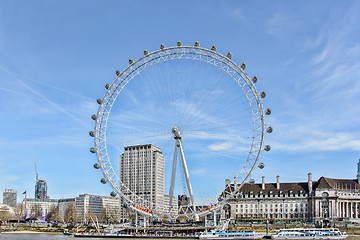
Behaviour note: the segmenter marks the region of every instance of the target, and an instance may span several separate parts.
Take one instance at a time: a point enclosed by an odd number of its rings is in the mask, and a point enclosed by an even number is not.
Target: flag
[[[26,194],[26,191],[24,191],[23,194]]]

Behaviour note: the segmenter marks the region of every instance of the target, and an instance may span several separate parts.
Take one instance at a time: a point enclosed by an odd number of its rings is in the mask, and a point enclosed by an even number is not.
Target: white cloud
[[[228,142],[219,143],[215,143],[208,146],[209,149],[213,151],[221,151],[228,150],[234,147],[236,144],[235,142],[227,141]]]
[[[288,151],[351,151],[360,151],[360,134],[349,133],[345,132],[333,132],[317,131],[313,128],[305,130],[305,128],[300,128],[295,130],[288,131],[288,136],[283,136],[280,141],[272,141],[271,144],[273,150]]]
[[[207,169],[205,168],[198,168],[200,169],[195,169],[190,171],[190,175],[205,175],[207,173]]]
[[[304,54],[308,60],[304,68],[302,81],[297,82],[298,86],[294,95],[289,95],[284,105],[289,111],[276,113],[269,118],[274,131],[267,141],[274,151],[360,151],[360,140],[359,125],[360,111],[356,110],[360,108],[360,46],[358,38],[360,16],[358,14],[360,4],[356,3],[342,13],[335,16],[329,15],[329,19],[322,25],[322,29],[313,39],[313,45],[308,45],[301,37],[300,40],[306,45]],[[290,16],[277,13],[268,23],[270,33],[277,34],[277,24],[283,31],[287,31],[286,22],[292,23]]]
[[[290,41],[288,40],[294,41],[295,38],[296,40],[296,35],[305,32],[303,31],[304,25],[301,19],[295,14],[290,14],[289,12],[277,11],[271,18],[267,20],[265,24],[266,24],[267,30],[266,28],[267,33],[283,41]]]
[[[241,8],[237,8],[233,10],[228,14],[232,17],[238,20],[245,20],[246,18],[244,14],[243,15],[243,10]]]

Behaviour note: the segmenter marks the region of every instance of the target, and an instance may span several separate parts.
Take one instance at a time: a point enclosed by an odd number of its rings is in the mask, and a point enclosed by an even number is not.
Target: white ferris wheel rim
[[[232,191],[228,192],[226,198],[222,198],[214,207],[214,209],[220,207],[225,203],[227,198],[235,197],[243,183],[247,180],[259,161],[260,153],[264,150],[265,120],[264,122],[265,111],[263,107],[260,95],[255,86],[251,78],[245,73],[243,68],[231,60],[231,53],[225,56],[217,52],[214,46],[210,49],[203,48],[199,46],[183,46],[179,42],[177,46],[167,48],[162,44],[159,50],[152,52],[144,51],[144,56],[135,61],[129,59],[129,66],[121,72],[117,70],[117,76],[112,84],[106,84],[106,92],[103,98],[97,100],[99,107],[95,120],[95,126],[93,134],[95,147],[90,150],[92,153],[96,153],[97,159],[105,178],[100,182],[104,183],[108,182],[115,191],[111,193],[112,197],[118,194],[135,210],[145,215],[159,217],[165,215],[166,209],[155,208],[152,202],[143,199],[131,191],[126,185],[122,183],[118,175],[112,166],[107,149],[107,125],[112,107],[118,96],[128,83],[144,70],[156,64],[177,59],[200,61],[210,64],[222,70],[235,80],[244,92],[252,111],[253,129],[254,135],[248,156],[243,167],[239,172],[240,181],[240,185],[234,185],[235,187]],[[177,213],[175,217],[180,216],[191,216],[195,214],[199,214],[199,210],[189,212],[185,212],[181,214]],[[244,90],[245,84],[251,90],[248,94]]]

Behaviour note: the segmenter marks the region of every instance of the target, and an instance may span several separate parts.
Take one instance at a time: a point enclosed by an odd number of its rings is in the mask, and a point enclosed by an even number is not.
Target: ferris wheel
[[[225,55],[218,53],[214,44],[210,49],[204,48],[197,42],[192,46],[185,46],[179,41],[176,46],[170,47],[161,44],[160,49],[152,52],[144,50],[144,55],[136,60],[129,59],[129,65],[122,71],[116,71],[116,78],[112,83],[105,85],[106,93],[102,99],[96,99],[99,106],[98,112],[90,117],[95,121],[95,129],[88,134],[94,138],[94,147],[90,148],[90,152],[96,154],[98,162],[93,167],[102,170],[104,177],[101,182],[110,184],[114,190],[109,194],[113,197],[119,195],[127,207],[147,217],[175,219],[181,217],[198,219],[198,217],[223,208],[228,199],[235,197],[244,183],[250,180],[251,174],[256,167],[263,168],[264,164],[259,161],[260,152],[270,150],[270,146],[264,144],[264,135],[273,131],[272,127],[265,127],[265,115],[271,115],[271,110],[263,108],[262,99],[266,97],[266,93],[257,91],[255,85],[258,79],[254,75],[251,79],[245,72],[245,62],[239,65],[234,62],[230,52]],[[124,167],[120,163],[128,146],[139,146],[139,144],[149,144],[156,147],[165,163],[161,172],[165,186],[156,186],[149,172],[142,174],[150,169],[155,169],[155,165],[129,166],[124,170],[129,174],[143,175],[141,180],[143,187],[133,187],[138,183],[123,178]],[[161,189],[167,200],[155,201],[150,192],[144,185],[152,182],[152,189]],[[234,178],[231,187],[224,187],[218,179]],[[181,193],[188,196],[188,200],[180,204],[174,195]],[[144,157],[144,153],[137,152],[135,157]],[[146,196],[145,191],[149,191]]]

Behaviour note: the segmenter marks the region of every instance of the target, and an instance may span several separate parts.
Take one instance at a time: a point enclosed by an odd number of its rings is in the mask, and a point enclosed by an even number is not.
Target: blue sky
[[[157,50],[161,42],[170,47],[180,40],[186,45],[191,45],[198,40],[203,47],[217,46],[218,52],[225,54],[231,50],[235,63],[247,62],[246,72],[251,76],[256,74],[260,80],[256,85],[259,91],[266,91],[267,95],[263,102],[274,111],[265,121],[274,128],[274,132],[266,137],[266,143],[272,145],[272,151],[261,154],[261,161],[265,163],[265,168],[254,172],[252,177],[259,183],[263,174],[268,182],[274,182],[277,174],[283,182],[306,181],[308,172],[312,172],[314,180],[322,176],[337,178],[355,178],[360,150],[359,124],[360,114],[360,25],[360,3],[355,1],[271,1],[84,1],[0,1],[0,111],[1,115],[0,156],[0,190],[11,188],[18,190],[18,197],[25,189],[30,197],[34,197],[35,174],[34,165],[36,161],[40,178],[47,179],[50,198],[74,197],[81,193],[108,195],[111,190],[110,186],[101,184],[102,173],[91,166],[97,160],[88,150],[94,144],[88,134],[95,124],[89,117],[97,111],[96,99],[103,96],[105,92],[104,83],[111,83],[115,77],[114,70],[127,68],[129,58],[138,59],[145,48],[151,51]],[[210,182],[211,168],[189,167],[190,175],[196,181]],[[205,191],[198,190],[194,195],[206,196]]]

